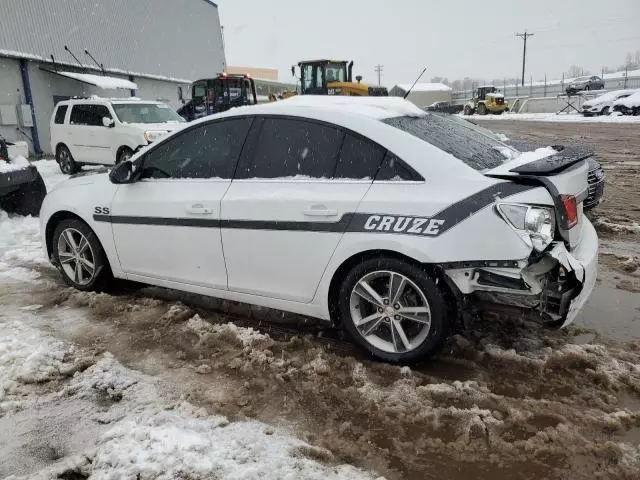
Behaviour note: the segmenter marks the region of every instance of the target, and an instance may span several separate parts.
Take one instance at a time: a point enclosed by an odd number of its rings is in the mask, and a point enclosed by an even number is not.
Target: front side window
[[[121,104],[113,104],[113,108],[116,115],[121,123],[138,123],[142,124],[159,123],[167,123],[184,122],[184,119],[168,106],[163,104],[150,104],[125,103]]]
[[[66,114],[68,108],[67,105],[59,105],[56,111],[54,122],[56,124],[63,124]]]
[[[326,67],[326,74],[327,82],[346,82],[346,66],[341,63],[328,63]]]
[[[188,130],[169,139],[150,151],[143,160],[141,178],[172,179],[179,179],[192,178],[198,179],[211,178],[221,178],[228,179],[232,178],[240,152],[251,124],[251,119],[243,118],[228,120],[202,125]]]
[[[443,116],[431,114],[427,114],[423,117],[395,117],[384,120],[385,123],[412,135],[454,156],[472,168],[481,171],[495,168],[509,160],[503,152],[509,147],[496,139],[473,128],[465,126],[461,121],[451,120]]]
[[[300,120],[268,118],[264,120],[257,142],[252,160],[247,160],[246,164],[239,166],[237,178],[276,178],[300,176],[314,178],[331,178],[335,172],[338,154],[344,135],[341,131],[333,127]]]
[[[112,117],[107,107],[103,105],[90,105],[90,109],[91,115],[90,117],[91,125],[96,126],[104,126],[102,119],[105,117],[111,119]]]

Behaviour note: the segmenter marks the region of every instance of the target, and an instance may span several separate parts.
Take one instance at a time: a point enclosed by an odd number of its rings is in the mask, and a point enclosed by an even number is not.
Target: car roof
[[[426,116],[425,112],[412,103],[399,97],[359,97],[337,96],[305,95],[298,95],[281,101],[236,108],[219,115],[229,116],[244,115],[284,115],[307,116],[313,117],[316,113],[364,117],[368,119],[377,120],[402,116],[412,116],[417,117]]]
[[[60,101],[57,105],[68,105],[80,103],[88,103],[95,102],[100,103],[125,104],[162,104],[162,102],[151,100],[143,100],[137,97],[117,98],[89,97],[84,98],[72,98],[65,100]]]

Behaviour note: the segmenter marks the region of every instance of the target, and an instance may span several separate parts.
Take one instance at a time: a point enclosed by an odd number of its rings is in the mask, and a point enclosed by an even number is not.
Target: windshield
[[[346,72],[346,68],[345,64],[341,63],[333,63],[329,62],[326,67],[326,76],[327,82],[345,82],[347,78]]]
[[[143,104],[112,104],[113,108],[117,117],[121,123],[140,123],[145,124],[175,122],[184,122],[184,119],[168,106],[163,104]]]
[[[498,167],[510,159],[518,155],[517,151],[471,124],[465,125],[466,121],[458,119],[452,119],[439,115],[429,114],[424,117],[396,117],[384,120],[385,123],[408,133],[456,157],[472,168],[481,171]]]

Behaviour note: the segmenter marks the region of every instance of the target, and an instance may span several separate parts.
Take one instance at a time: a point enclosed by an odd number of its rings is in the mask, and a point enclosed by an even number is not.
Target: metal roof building
[[[74,96],[136,96],[144,99],[165,101],[173,106],[178,106],[177,86],[186,86],[193,79],[214,76],[225,69],[225,57],[217,5],[208,0],[1,0],[0,9],[0,134],[11,140],[29,140],[32,153],[49,153],[49,121],[55,102]]]

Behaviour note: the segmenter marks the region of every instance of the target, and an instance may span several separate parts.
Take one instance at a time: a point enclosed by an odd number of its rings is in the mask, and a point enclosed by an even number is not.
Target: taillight
[[[563,207],[563,214],[564,226],[566,229],[570,229],[575,226],[578,222],[578,212],[576,198],[572,195],[568,195],[564,194],[559,196]]]

